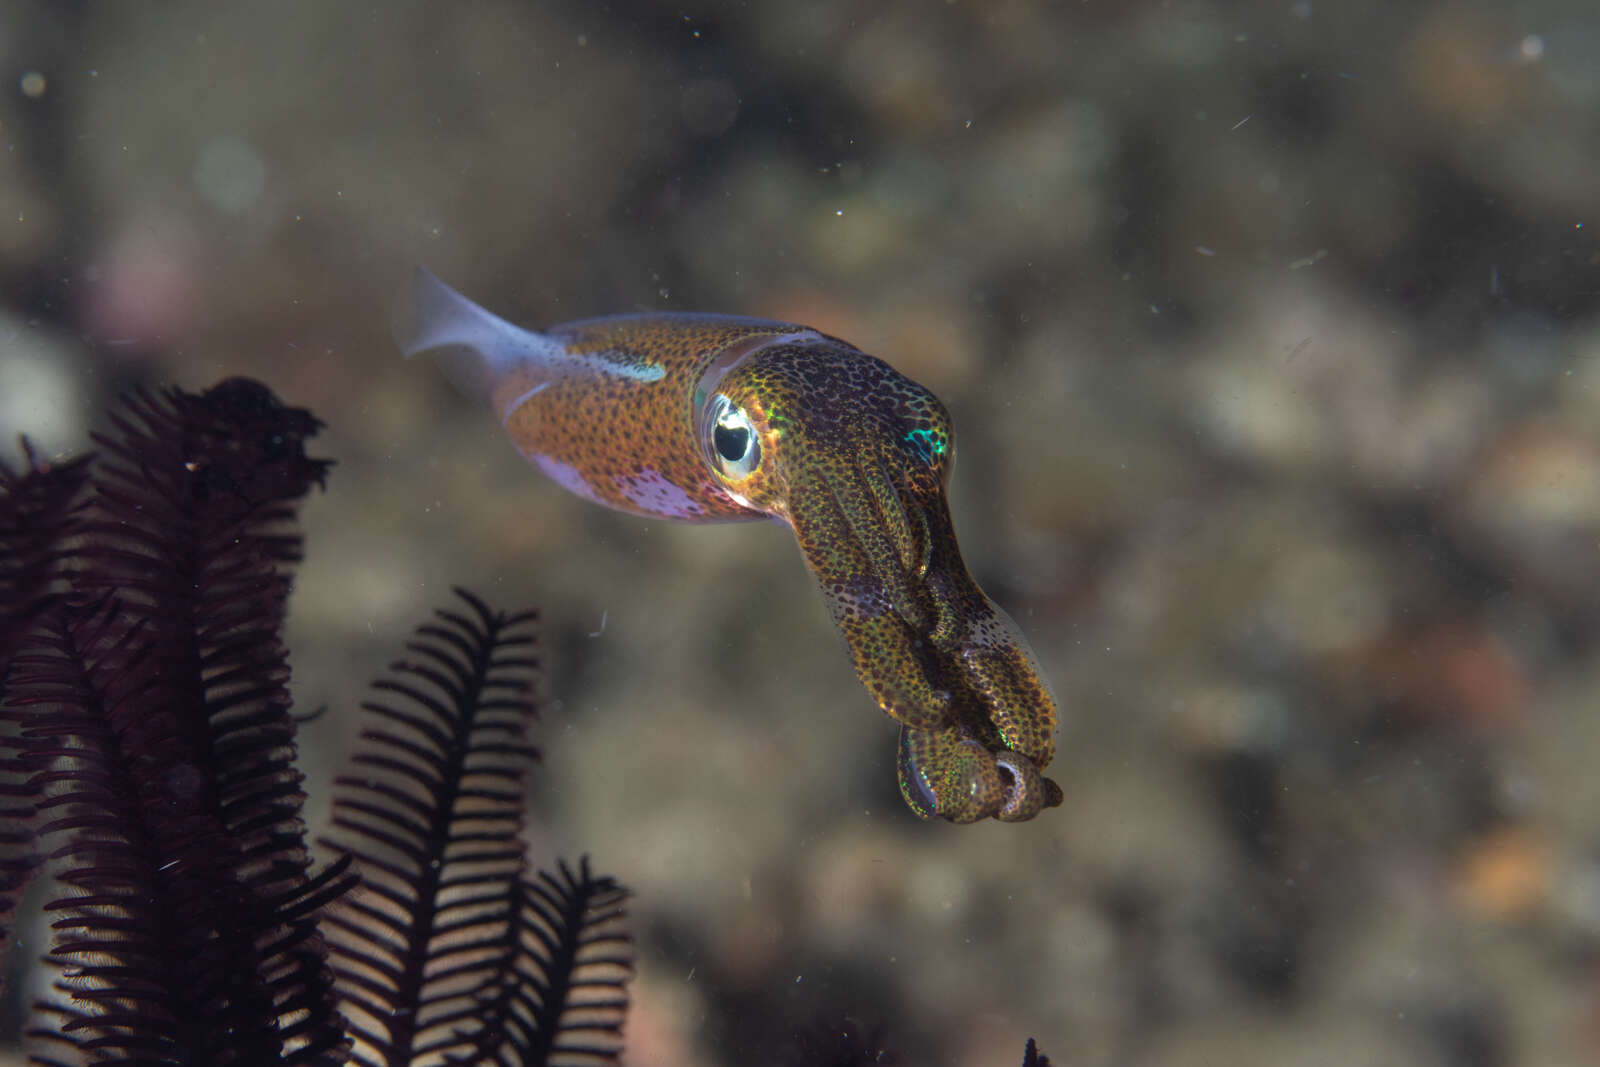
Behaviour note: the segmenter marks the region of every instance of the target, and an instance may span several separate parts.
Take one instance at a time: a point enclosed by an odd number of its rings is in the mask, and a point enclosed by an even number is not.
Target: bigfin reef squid
[[[468,391],[485,395],[520,453],[562,487],[598,503],[636,515],[697,522],[774,518],[789,525],[850,651],[858,678],[885,713],[900,725],[898,779],[905,802],[923,819],[1024,821],[1063,801],[1060,786],[1040,773],[1054,757],[1056,702],[1018,625],[975,584],[961,558],[945,495],[955,445],[948,411],[930,391],[850,344],[802,325],[733,316],[681,313],[627,314],[571,322],[538,332],[520,328],[480,307],[419,267],[393,326],[404,355],[444,348],[445,369]]]

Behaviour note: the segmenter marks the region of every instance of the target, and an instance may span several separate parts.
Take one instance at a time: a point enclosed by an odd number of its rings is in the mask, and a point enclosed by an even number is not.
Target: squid
[[[518,451],[557,484],[596,503],[637,515],[699,523],[771,518],[790,526],[867,692],[899,727],[897,778],[907,806],[924,819],[1025,821],[1062,802],[1062,788],[1042,773],[1054,756],[1057,715],[1055,698],[1019,626],[977,586],[962,561],[945,493],[955,452],[951,416],[932,392],[842,340],[801,325],[728,315],[664,313],[614,315],[530,331],[499,318],[419,267],[393,324],[397,344],[406,356],[439,349],[447,371],[468,391],[485,396]]]

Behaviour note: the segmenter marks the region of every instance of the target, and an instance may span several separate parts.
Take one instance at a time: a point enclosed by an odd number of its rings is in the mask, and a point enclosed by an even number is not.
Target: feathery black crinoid
[[[363,731],[350,773],[337,779],[331,846],[355,858],[364,883],[327,916],[338,987],[356,1044],[353,1061],[373,1067],[431,1063],[530,1065],[601,1064],[617,1059],[632,944],[622,927],[624,891],[610,879],[591,876],[587,863],[528,879],[520,837],[525,774],[539,754],[524,738],[535,709],[530,693],[535,669],[530,614],[501,615],[459,589],[466,612],[442,611],[407,644],[408,653],[375,688],[391,699],[364,704],[374,724]]]
[[[345,1038],[316,921],[320,906],[350,884],[341,863],[313,874],[305,844],[281,631],[290,580],[286,565],[298,558],[295,506],[328,465],[305,457],[302,443],[319,425],[307,412],[283,406],[264,386],[236,378],[199,395],[173,390],[135,395],[112,420],[120,434],[95,438],[102,449],[86,511],[75,523],[62,571],[68,587],[14,653],[5,715],[21,732],[20,750],[41,814],[39,832],[69,892],[48,905],[57,937],[50,957],[64,969],[63,1003],[40,1011],[60,1024],[53,1036],[74,1055],[119,1064],[335,1064],[343,1061]]]
[[[18,475],[0,461],[0,703],[3,695],[12,654],[48,604],[58,582],[63,541],[71,526],[74,502],[79,496],[88,474],[88,457],[53,465],[36,455],[25,438],[21,443],[26,465]],[[21,893],[39,865],[34,834],[36,811],[30,780],[31,769],[19,754],[14,723],[0,740],[0,955],[10,943],[12,915]]]
[[[307,867],[299,813],[303,798],[292,763],[294,730],[287,687],[288,667],[281,637],[291,580],[287,566],[301,559],[296,508],[313,483],[322,484],[329,462],[306,458],[302,443],[321,426],[308,412],[284,406],[263,385],[244,379],[231,379],[198,396],[178,390],[134,394],[111,419],[122,436],[95,435],[102,454],[73,572],[74,596],[83,603],[114,594],[129,625],[147,625],[159,680],[150,702],[174,709],[202,780],[200,800],[240,842],[241,860],[259,886],[288,890]]]
[[[14,473],[4,462],[0,462],[0,682],[4,679],[8,658],[54,590],[62,555],[62,543],[72,524],[73,506],[88,478],[90,456],[53,464],[39,457],[25,437],[21,443],[25,464],[21,473]]]
[[[1030,1037],[1026,1042],[1024,1059],[1022,1067],[1051,1067],[1051,1062],[1048,1056],[1039,1051],[1035,1039]]]

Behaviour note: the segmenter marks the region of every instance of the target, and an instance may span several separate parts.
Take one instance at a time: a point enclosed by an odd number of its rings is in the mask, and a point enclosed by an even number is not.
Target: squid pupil
[[[718,454],[727,462],[736,462],[745,456],[749,447],[752,432],[748,426],[739,426],[731,427],[719,424],[713,430],[713,444]]]

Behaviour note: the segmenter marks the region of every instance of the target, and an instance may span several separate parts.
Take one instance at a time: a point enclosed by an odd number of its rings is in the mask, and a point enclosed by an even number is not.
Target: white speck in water
[[[30,99],[37,99],[42,97],[46,90],[46,79],[42,73],[30,70],[24,73],[19,80],[19,86],[22,93]]]
[[[1524,37],[1520,43],[1520,53],[1523,59],[1531,62],[1540,60],[1544,53],[1544,43],[1542,37],[1536,34],[1531,34]]]
[[[1252,116],[1251,114],[1247,114],[1232,126],[1230,130],[1238,130],[1250,120]]]
[[[1217,254],[1214,250],[1207,246],[1201,245],[1195,245],[1195,251],[1199,254],[1208,257],[1213,257]]]
[[[605,631],[608,615],[608,611],[603,611],[600,621],[599,628],[595,631],[589,632],[587,637],[594,638],[601,636]]]

